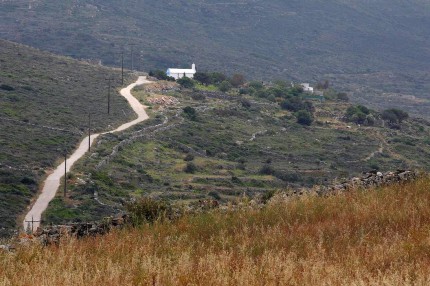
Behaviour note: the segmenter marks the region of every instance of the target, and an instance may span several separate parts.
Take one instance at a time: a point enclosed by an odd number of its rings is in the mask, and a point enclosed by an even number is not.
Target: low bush
[[[166,72],[165,72],[161,70],[157,70],[153,71],[151,70],[148,75],[156,78],[160,80],[175,81],[175,79],[174,78],[167,75]]]
[[[273,175],[275,174],[275,170],[274,169],[271,165],[267,164],[266,164],[259,170],[259,174],[266,175]]]
[[[197,120],[197,113],[195,109],[192,107],[188,106],[184,108],[183,107],[183,112],[188,119],[189,117],[189,119],[194,121]]]
[[[297,123],[301,124],[302,125],[310,126],[312,124],[313,120],[312,116],[308,111],[304,110],[299,110],[296,115],[297,119]]]
[[[12,91],[16,89],[11,86],[5,84],[1,84],[0,87],[0,89],[7,91]]]
[[[197,167],[194,163],[190,162],[188,162],[184,170],[184,172],[193,174],[194,173],[197,171]]]
[[[183,78],[177,80],[177,82],[181,87],[186,88],[193,88],[195,86],[195,82],[191,79],[187,77],[183,77]]]
[[[171,219],[173,214],[173,210],[171,206],[168,202],[157,200],[147,197],[143,197],[138,200],[133,202],[127,203],[125,207],[131,218],[133,225],[139,225],[147,223],[154,223],[154,222],[166,219]]]
[[[384,110],[382,114],[382,119],[394,124],[399,124],[403,121],[409,117],[409,115],[407,112],[397,109],[386,109],[388,110]]]

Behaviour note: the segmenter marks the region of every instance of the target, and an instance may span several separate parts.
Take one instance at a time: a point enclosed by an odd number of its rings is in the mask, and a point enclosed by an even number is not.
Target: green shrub
[[[197,167],[194,163],[190,162],[188,162],[184,170],[184,172],[193,174],[194,173],[197,171]]]
[[[160,80],[174,81],[176,80],[172,77],[167,76],[166,72],[165,72],[161,70],[154,70],[156,71],[151,70],[148,75],[156,78]]]
[[[250,93],[248,88],[240,88],[239,90],[239,94],[243,95],[248,94]]]
[[[311,102],[307,101],[302,101],[304,100],[299,97],[294,97],[288,98],[283,101],[281,103],[280,102],[281,108],[294,112],[296,112],[300,110],[306,110],[309,112],[313,112],[314,108],[314,107]]]
[[[220,200],[222,199],[219,193],[215,191],[211,191],[207,194],[210,196],[214,199],[216,200]]]
[[[409,117],[409,115],[407,112],[397,109],[393,109],[395,108],[391,109],[388,109],[383,111],[382,116],[383,119],[391,123],[401,123],[401,122]]]
[[[5,84],[1,84],[0,87],[0,89],[7,91],[11,91],[15,90],[13,87]]]
[[[191,154],[187,154],[185,158],[184,157],[184,161],[185,161],[189,162],[194,160],[194,155]]]
[[[232,87],[231,83],[228,81],[224,81],[220,83],[218,87],[221,92],[225,92],[229,91]]]
[[[261,198],[261,202],[264,204],[265,204],[275,195],[276,191],[274,190],[270,190],[265,192],[264,192]]]
[[[183,112],[187,118],[188,117],[191,120],[195,121],[197,118],[197,114],[196,110],[193,107],[187,106],[184,109],[183,107]]]
[[[265,164],[259,171],[260,174],[265,175],[273,175],[275,174],[275,170],[274,169],[271,165],[267,164]]]
[[[183,77],[183,78],[177,80],[177,83],[181,85],[181,87],[186,88],[193,88],[195,86],[195,82],[191,79],[187,77]]]
[[[241,102],[242,107],[243,107],[247,109],[249,109],[251,106],[251,102],[249,100],[245,99],[241,100]]]
[[[308,111],[304,110],[299,110],[297,113],[296,118],[297,116],[297,123],[302,124],[300,125],[305,125],[309,126],[312,124],[313,120],[312,116]]]
[[[143,197],[138,200],[134,202],[126,203],[125,207],[131,218],[133,225],[140,225],[146,223],[153,223],[158,220],[171,219],[173,216],[173,210],[170,204],[164,201],[155,200],[151,198],[147,197]]]
[[[338,93],[336,96],[337,100],[341,101],[345,101],[345,102],[349,101],[349,97],[348,97],[347,93]]]
[[[237,88],[238,87],[244,85],[245,81],[245,77],[241,74],[234,74],[230,80],[230,82],[232,85],[232,86]]]
[[[204,72],[196,72],[194,75],[194,80],[195,80],[202,84],[206,86],[212,83],[212,82],[211,78],[209,74]]]
[[[219,72],[213,72],[209,74],[211,79],[211,84],[218,84],[222,83],[222,82],[227,80],[227,78],[223,73]]]
[[[290,183],[298,182],[302,180],[302,178],[299,174],[295,173],[281,172],[275,172],[275,177],[276,177],[281,180],[287,182],[292,182]]]
[[[356,105],[358,106],[350,106],[347,110],[345,116],[347,121],[356,123],[357,124],[373,125],[375,120],[373,116],[370,114],[370,110],[366,107],[361,105]]]
[[[232,183],[240,185],[242,184],[242,182],[238,177],[234,176],[233,175],[231,179]]]
[[[260,90],[264,88],[262,87],[264,87],[262,83],[258,81],[252,81],[249,83],[249,87],[254,89],[256,90]]]

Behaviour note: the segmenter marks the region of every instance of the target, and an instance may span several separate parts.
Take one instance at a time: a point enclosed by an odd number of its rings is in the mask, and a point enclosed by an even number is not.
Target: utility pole
[[[89,151],[91,151],[91,112],[89,112],[88,115],[88,143]]]
[[[131,72],[133,72],[134,68],[134,61],[133,57],[134,47],[136,44],[130,44],[131,48]]]
[[[37,222],[42,222],[39,220],[40,221],[35,221],[32,215],[31,221],[26,221],[28,220],[24,221],[28,223],[27,231],[29,232],[30,231],[29,229],[29,225],[31,222],[31,233],[35,232],[34,231],[34,223]]]
[[[66,197],[67,185],[67,153],[65,149],[64,154],[65,159],[64,166],[65,166],[64,171],[64,198]]]
[[[108,78],[105,80],[108,80],[108,114],[110,114],[110,96],[111,84],[112,78]]]
[[[124,50],[122,50],[121,55],[121,68],[122,80],[121,78],[122,82],[122,87],[124,84]]]

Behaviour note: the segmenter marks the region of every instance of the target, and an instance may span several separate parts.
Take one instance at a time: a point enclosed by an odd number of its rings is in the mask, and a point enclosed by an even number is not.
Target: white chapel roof
[[[170,68],[167,70],[171,72],[169,73],[180,74],[186,73],[188,74],[197,72],[193,69],[180,69],[174,68]]]

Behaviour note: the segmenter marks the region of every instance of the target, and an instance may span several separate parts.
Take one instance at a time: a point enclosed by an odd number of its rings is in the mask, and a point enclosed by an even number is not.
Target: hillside
[[[124,49],[126,66],[131,67],[131,53],[134,53],[134,68],[145,70],[189,65],[194,61],[200,70],[217,70],[229,73],[240,72],[254,79],[268,79],[279,78],[304,82],[328,79],[338,87],[353,93],[356,101],[363,102],[383,108],[388,106],[404,107],[416,115],[428,116],[430,85],[427,64],[430,60],[429,3],[421,0],[379,0],[375,1],[341,0],[317,1],[313,0],[237,1],[194,0],[190,1],[144,1],[130,0],[116,1],[110,0],[72,1],[36,0],[29,3],[24,1],[1,1],[0,6],[0,37],[28,44],[36,47],[77,58],[89,58],[102,61],[106,64],[120,66],[120,52]]]
[[[314,108],[314,121],[310,127],[297,124],[296,113],[282,108],[279,103],[290,89],[284,85],[263,88],[253,94],[238,94],[238,90],[234,89],[227,93],[212,90],[212,86],[178,90],[173,83],[171,91],[161,91],[171,84],[159,82],[135,90],[134,95],[148,107],[151,119],[117,135],[108,134],[100,137],[96,147],[80,161],[69,175],[68,185],[70,190],[67,200],[59,195],[51,204],[45,215],[45,222],[61,223],[71,221],[101,219],[122,209],[124,201],[144,196],[167,200],[176,204],[194,204],[201,200],[213,199],[223,203],[235,200],[239,197],[262,195],[281,189],[295,189],[317,185],[325,185],[352,177],[373,169],[384,171],[399,169],[429,169],[430,165],[427,159],[430,153],[429,122],[412,118],[404,121],[397,129],[389,128],[388,124],[380,119],[380,114],[373,112],[375,119],[373,126],[359,125],[344,121],[345,113],[351,104],[329,98],[329,93],[337,93],[328,89],[326,101],[310,100]],[[195,110],[192,116],[184,110]],[[279,94],[276,98],[271,92]]]
[[[79,62],[70,58],[57,56],[18,44],[0,40],[0,122],[1,126],[0,133],[0,232],[15,227],[16,217],[24,211],[37,191],[41,180],[64,155],[65,150],[68,154],[88,131],[88,113],[91,112],[91,128],[93,132],[109,129],[113,126],[117,126],[135,116],[124,99],[116,95],[116,89],[121,83],[120,72],[110,69]],[[107,115],[108,82],[104,79],[113,77],[111,93],[111,114]]]
[[[49,247],[27,246],[19,247],[15,253],[0,252],[0,284],[13,285],[43,284],[68,285],[291,285],[428,285],[430,275],[428,266],[430,257],[428,235],[429,221],[430,180],[426,177],[411,183],[364,191],[358,190],[327,197],[308,196],[272,201],[262,209],[249,207],[244,201],[243,208],[235,211],[226,210],[182,217],[174,221],[159,221],[136,228],[112,232],[105,236],[80,240],[63,240],[59,246],[53,245]]]

